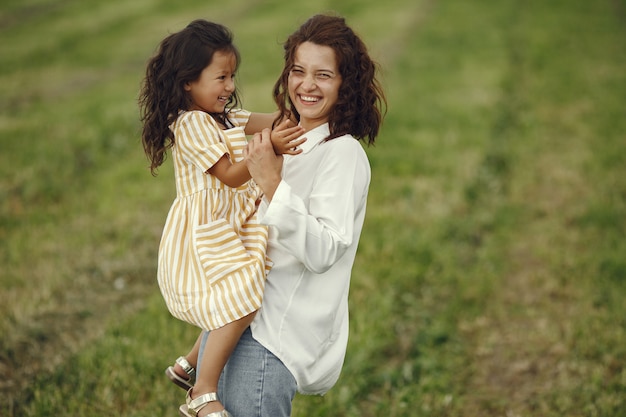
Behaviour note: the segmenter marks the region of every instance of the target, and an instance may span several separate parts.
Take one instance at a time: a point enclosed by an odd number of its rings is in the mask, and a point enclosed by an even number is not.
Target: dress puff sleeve
[[[251,112],[243,109],[232,109],[228,114],[229,120],[236,126],[245,128],[249,120]]]
[[[183,114],[178,121],[175,128],[176,145],[182,157],[188,162],[196,166],[204,172],[211,168],[223,155],[228,154],[228,149],[226,144],[222,138],[223,133],[213,118],[208,114],[201,111],[190,111]]]

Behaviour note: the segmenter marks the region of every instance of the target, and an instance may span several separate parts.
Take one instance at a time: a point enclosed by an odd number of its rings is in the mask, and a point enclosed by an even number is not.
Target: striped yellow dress
[[[259,197],[259,190],[251,180],[238,188],[231,188],[205,172],[227,153],[233,162],[242,160],[246,139],[243,128],[249,119],[250,112],[240,110],[230,114],[230,119],[236,127],[226,130],[220,129],[214,119],[204,112],[192,111],[182,113],[172,127],[175,137],[175,144],[172,150],[177,195],[169,211],[159,247],[158,268],[158,283],[168,309],[175,317],[207,330],[215,329],[257,310],[261,304],[266,274],[271,264],[266,258],[267,228],[257,223],[255,200]]]

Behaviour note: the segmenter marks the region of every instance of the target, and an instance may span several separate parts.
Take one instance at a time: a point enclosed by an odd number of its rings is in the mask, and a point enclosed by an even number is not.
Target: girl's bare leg
[[[198,361],[198,355],[201,343],[202,337],[202,333],[201,331],[192,348],[185,357],[192,367],[196,368]],[[174,369],[175,373],[181,377],[186,379],[188,376],[184,371],[182,367],[178,363],[174,363]]]
[[[219,378],[224,367],[244,331],[250,325],[256,313],[256,311],[244,317],[218,329],[210,331],[206,342],[201,363],[201,367],[198,371],[197,379],[191,394],[194,399],[199,396],[211,392],[217,392]],[[212,412],[220,411],[224,408],[220,401],[212,402],[200,410],[197,416],[202,417]]]

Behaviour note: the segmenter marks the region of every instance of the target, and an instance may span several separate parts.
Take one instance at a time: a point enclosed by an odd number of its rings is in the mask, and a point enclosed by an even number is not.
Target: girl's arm
[[[287,120],[280,123],[275,129],[271,131],[271,140],[274,150],[277,155],[288,154],[295,155],[303,152],[296,147],[303,143],[306,139],[296,139],[304,133],[304,129],[299,126],[293,126],[293,122]],[[248,181],[251,177],[245,162],[239,162],[231,163],[228,155],[224,155],[206,172],[216,177],[223,183],[229,187],[236,188]],[[257,127],[267,123],[271,127],[272,122],[277,114],[252,113],[244,131],[247,133],[248,129]],[[265,128],[260,128],[256,133],[261,131]]]
[[[258,132],[260,132],[265,128],[271,129],[273,121],[277,118],[280,112],[277,111],[273,113],[261,113],[251,112],[248,121],[244,129],[245,135],[252,135]]]
[[[244,161],[232,163],[227,155],[223,155],[207,172],[207,173],[216,177],[223,183],[230,187],[235,188],[239,187],[249,180],[250,180],[251,176]]]
[[[297,138],[304,134],[304,129],[292,120],[288,119],[280,122],[271,133],[271,140],[274,150],[277,155],[285,154],[296,155],[302,152],[296,147],[306,141],[305,137],[296,141]],[[247,124],[244,129],[245,135],[252,135],[260,132],[266,128],[271,129],[273,122],[279,113],[251,113]]]

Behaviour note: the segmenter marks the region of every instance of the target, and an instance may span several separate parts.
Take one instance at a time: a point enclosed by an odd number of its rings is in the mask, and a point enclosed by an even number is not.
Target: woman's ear
[[[184,90],[188,92],[191,90],[191,86],[189,82],[186,82],[184,85]]]

